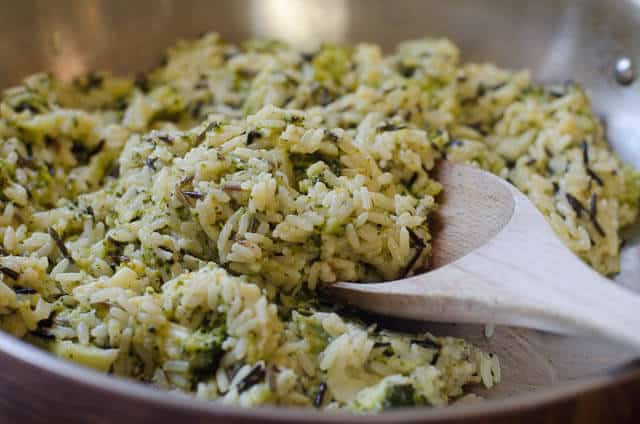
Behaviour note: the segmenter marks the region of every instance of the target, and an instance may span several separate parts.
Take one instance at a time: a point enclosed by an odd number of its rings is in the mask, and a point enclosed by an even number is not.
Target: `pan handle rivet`
[[[634,67],[632,60],[628,57],[621,57],[616,61],[615,66],[614,72],[616,80],[620,85],[627,86],[632,84],[635,80],[637,76]]]

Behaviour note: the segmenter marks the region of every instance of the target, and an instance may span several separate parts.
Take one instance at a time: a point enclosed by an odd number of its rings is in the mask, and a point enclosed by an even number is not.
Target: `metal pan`
[[[399,0],[239,0],[233,1],[181,0],[62,0],[54,2],[45,0],[0,1],[0,88],[16,82],[31,72],[49,70],[65,80],[92,69],[110,69],[118,73],[130,73],[149,68],[159,60],[161,52],[177,38],[194,36],[213,29],[232,41],[257,35],[280,38],[302,48],[311,48],[320,41],[371,41],[389,48],[401,40],[429,35],[449,37],[461,46],[464,60],[492,61],[502,66],[531,68],[536,79],[547,83],[575,79],[589,89],[596,111],[604,118],[612,146],[626,161],[640,168],[640,82],[624,81],[625,68],[616,81],[615,66],[624,56],[640,64],[640,0],[521,0]],[[499,354],[503,365],[503,382],[495,389],[482,394],[488,398],[484,402],[447,408],[400,411],[373,417],[330,415],[313,411],[270,408],[248,410],[183,398],[157,391],[142,385],[101,375],[50,356],[0,332],[0,419],[4,422],[58,422],[152,419],[161,422],[180,420],[200,421],[220,419],[226,422],[458,422],[462,420],[508,422],[539,416],[578,421],[587,414],[600,414],[616,421],[616,402],[633,391],[640,392],[640,363],[632,361],[637,355],[601,340],[563,337],[518,329],[498,328],[494,337],[485,341],[480,328],[472,326],[439,326],[391,321],[390,326],[426,328],[437,333],[459,335]],[[640,228],[629,231],[618,282],[640,292]]]

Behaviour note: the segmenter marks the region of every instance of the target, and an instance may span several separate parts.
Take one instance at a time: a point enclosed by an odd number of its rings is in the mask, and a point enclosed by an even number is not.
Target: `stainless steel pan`
[[[632,82],[636,64],[640,63],[640,0],[521,0],[399,0],[239,0],[233,1],[179,0],[24,0],[18,1],[0,0],[0,88],[16,82],[31,72],[49,70],[65,80],[90,69],[108,68],[118,73],[129,73],[149,68],[159,60],[161,52],[177,38],[194,36],[213,29],[232,41],[258,35],[280,38],[306,49],[321,41],[371,41],[389,48],[401,40],[429,35],[449,37],[462,47],[464,60],[491,61],[503,66],[531,68],[537,80],[548,82],[576,79],[590,90],[596,110],[604,118],[612,145],[626,161],[640,167],[640,82]],[[524,330],[499,328],[492,340],[484,340],[479,327],[430,325],[432,331],[464,336],[499,354],[503,363],[503,384],[485,394],[489,400],[476,404],[442,409],[401,411],[374,417],[334,416],[308,411],[267,408],[248,410],[176,397],[134,383],[118,380],[61,361],[0,333],[0,419],[52,422],[56,419],[92,421],[152,419],[156,421],[223,419],[236,422],[344,422],[348,421],[387,422],[456,422],[462,420],[499,420],[506,422],[543,413],[553,417],[553,406],[563,406],[561,416],[577,420],[586,405],[608,395],[596,411],[605,415],[617,407],[606,403],[618,391],[640,387],[640,364],[632,361],[637,355],[599,340],[561,337]],[[623,270],[616,281],[640,291],[640,231],[635,228],[623,253]],[[396,326],[426,327],[422,324],[390,322]]]

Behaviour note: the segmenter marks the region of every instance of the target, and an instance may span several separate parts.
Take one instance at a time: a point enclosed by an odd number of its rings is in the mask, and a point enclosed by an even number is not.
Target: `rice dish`
[[[411,406],[440,406],[474,396],[467,390],[477,383],[489,388],[500,381],[499,358],[460,339],[432,334],[401,334],[363,321],[341,305],[328,304],[320,290],[337,281],[370,282],[397,279],[428,269],[431,249],[429,223],[442,187],[430,174],[442,159],[478,166],[509,180],[531,199],[568,247],[599,272],[611,275],[619,270],[620,230],[636,219],[640,197],[640,175],[613,154],[583,89],[574,82],[548,87],[533,83],[527,71],[509,71],[490,64],[461,63],[458,49],[450,41],[430,39],[403,42],[387,57],[376,45],[341,46],[324,44],[312,53],[299,52],[280,42],[256,39],[234,46],[212,33],[197,40],[180,42],[168,50],[164,63],[150,72],[130,79],[95,71],[66,84],[47,74],[36,74],[4,92],[0,106],[0,328],[62,357],[102,371],[201,399],[247,406],[270,404],[347,410],[364,413]]]

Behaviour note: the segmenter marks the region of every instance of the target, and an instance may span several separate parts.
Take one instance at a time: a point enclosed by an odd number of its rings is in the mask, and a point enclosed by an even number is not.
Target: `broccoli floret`
[[[409,378],[397,375],[387,377],[377,384],[361,391],[350,406],[354,411],[369,412],[381,412],[385,410],[430,405],[425,397],[419,394],[411,383]]]
[[[383,409],[389,409],[407,407],[412,407],[422,405],[425,403],[423,398],[417,394],[414,388],[411,384],[402,384],[398,385],[391,385],[387,387],[382,405]]]
[[[210,376],[215,372],[224,353],[222,345],[227,336],[226,326],[223,324],[218,326],[208,325],[204,326],[192,334],[186,341],[184,345],[184,352],[190,364],[190,370],[194,379],[198,381]]]

